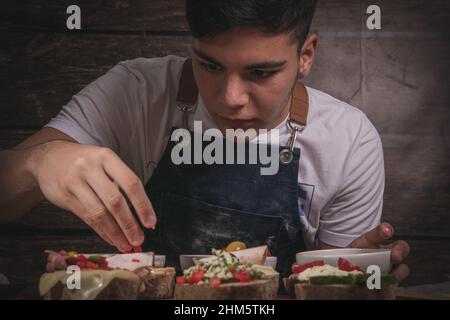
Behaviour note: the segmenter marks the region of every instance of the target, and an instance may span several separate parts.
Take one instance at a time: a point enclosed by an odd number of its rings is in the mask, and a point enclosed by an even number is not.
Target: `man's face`
[[[292,34],[267,35],[253,28],[241,28],[228,31],[209,39],[195,39],[193,43],[193,62],[194,72],[201,96],[209,112],[223,133],[227,128],[258,129],[270,129],[281,123],[289,113],[290,93],[299,72],[299,64],[298,43],[293,41]]]

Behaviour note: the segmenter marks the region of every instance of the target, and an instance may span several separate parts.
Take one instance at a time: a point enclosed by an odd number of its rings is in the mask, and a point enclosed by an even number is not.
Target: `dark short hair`
[[[316,0],[186,0],[186,16],[192,36],[195,38],[208,38],[238,27],[253,27],[265,33],[274,34],[288,33],[294,31],[295,37],[300,46],[303,43],[308,33],[313,16],[316,4]]]

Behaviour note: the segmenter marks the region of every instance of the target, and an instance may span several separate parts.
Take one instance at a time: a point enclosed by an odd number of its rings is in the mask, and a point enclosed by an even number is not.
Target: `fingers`
[[[144,187],[139,179],[120,159],[115,153],[111,152],[104,162],[104,171],[110,176],[113,181],[117,182],[122,190],[126,193],[137,213],[143,225],[148,228],[154,228],[156,224],[157,220],[154,210],[146,194]]]
[[[398,283],[402,282],[404,280],[409,276],[410,272],[410,271],[409,267],[405,264],[400,264],[393,269],[392,272],[396,278]]]
[[[389,239],[393,236],[394,232],[393,228],[390,224],[386,223],[382,223],[375,228],[368,232],[362,235],[351,243],[350,247],[361,248],[377,248],[385,241]]]
[[[87,178],[87,182],[97,194],[104,205],[117,222],[128,240],[133,246],[140,246],[144,240],[144,235],[133,215],[124,197],[115,183],[114,184],[102,170],[97,170]]]
[[[118,225],[94,192],[87,184],[79,183],[74,183],[70,191],[73,195],[73,199],[71,202],[71,209],[96,232],[99,236],[112,245],[117,247],[121,252],[129,251],[131,248],[130,244]]]
[[[386,247],[391,248],[391,259],[394,264],[399,264],[409,255],[410,251],[410,247],[408,243],[402,240],[401,240],[391,243]]]

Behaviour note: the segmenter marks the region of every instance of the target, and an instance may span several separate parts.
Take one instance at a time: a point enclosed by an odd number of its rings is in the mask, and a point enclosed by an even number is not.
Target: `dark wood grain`
[[[151,57],[164,56],[172,54],[186,57],[189,53],[190,37],[182,37],[87,35],[77,36],[62,34],[21,33],[15,35],[0,33],[0,41],[8,45],[0,50],[0,85],[2,89],[0,95],[1,115],[0,128],[40,128],[59,112],[62,106],[68,102],[73,95],[121,61],[141,57]]]
[[[78,5],[81,10],[81,30],[102,32],[113,31],[133,31],[144,32],[148,30],[173,30],[183,31],[187,30],[185,19],[184,0],[153,0],[149,1],[143,0],[100,1],[78,0],[73,1],[65,0],[56,1],[48,0],[40,0],[18,1],[9,0],[2,4],[2,11],[0,15],[4,23],[3,28],[10,30],[15,29],[38,28],[50,31],[60,30],[64,32],[68,31],[66,27],[66,21],[69,15],[65,11],[70,4]]]

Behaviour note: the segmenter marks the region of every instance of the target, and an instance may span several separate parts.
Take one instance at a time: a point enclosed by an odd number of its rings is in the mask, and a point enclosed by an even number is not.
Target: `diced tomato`
[[[99,264],[92,262],[88,260],[85,265],[86,268],[93,269],[97,269],[99,268]]]
[[[249,282],[251,280],[250,273],[246,270],[241,270],[243,271],[235,272],[233,275],[236,280],[240,282]]]
[[[65,259],[66,263],[68,266],[72,265],[76,265],[78,261],[78,258],[74,257],[69,257]]]
[[[221,283],[221,279],[218,277],[213,277],[210,282],[210,286],[213,288],[215,288],[219,287]]]
[[[295,274],[300,273],[310,268],[312,268],[316,266],[322,266],[325,264],[323,260],[315,260],[317,261],[308,262],[310,263],[300,264],[294,263],[291,269],[293,274],[294,272]]]
[[[133,251],[137,253],[143,252],[142,251],[142,250],[141,246],[135,246],[137,247],[133,247]]]
[[[363,272],[363,270],[358,266],[343,258],[339,258],[338,262],[338,266],[340,270],[341,270],[349,272],[354,271],[358,271]]]
[[[79,261],[75,264],[81,268],[86,268],[86,262],[82,261]]]
[[[140,261],[140,259],[133,258],[131,261],[135,263],[139,263]]]
[[[205,272],[203,269],[198,269],[200,270],[195,271],[189,279],[189,283],[191,284],[195,284],[199,282],[203,279],[203,276]]]
[[[79,261],[86,263],[88,260],[84,255],[79,255],[78,258]]]
[[[104,260],[106,261],[101,261],[100,266],[100,268],[104,269],[108,269],[109,268],[108,261]]]
[[[176,283],[179,284],[185,284],[186,282],[186,278],[185,280],[184,276],[178,276],[176,279]]]

